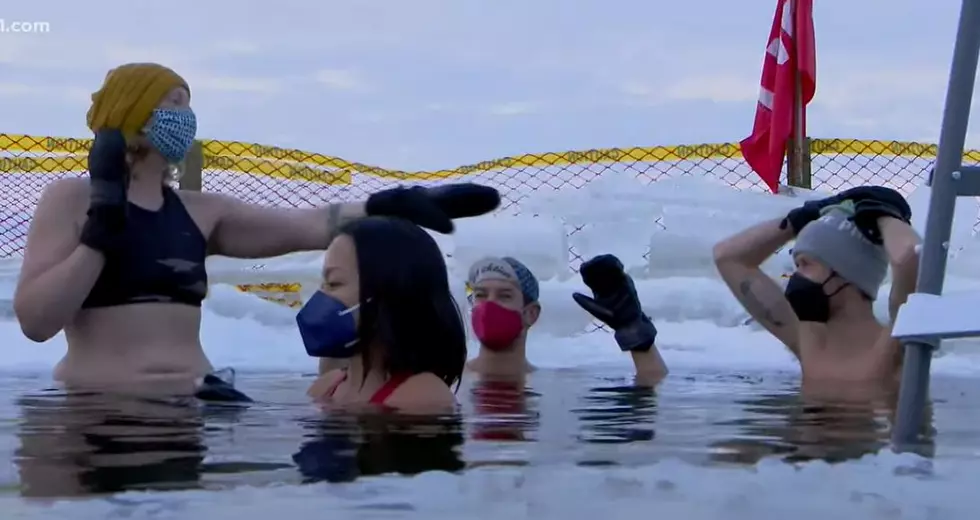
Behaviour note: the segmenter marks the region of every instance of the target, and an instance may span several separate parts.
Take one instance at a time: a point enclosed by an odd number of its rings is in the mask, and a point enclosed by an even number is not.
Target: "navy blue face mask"
[[[347,307],[343,302],[318,290],[306,303],[297,315],[296,320],[307,354],[312,357],[345,359],[354,356],[358,351],[359,338],[354,313],[360,306]]]

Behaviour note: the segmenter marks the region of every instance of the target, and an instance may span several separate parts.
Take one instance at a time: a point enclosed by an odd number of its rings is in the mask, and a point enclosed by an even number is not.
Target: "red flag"
[[[815,39],[812,12],[813,0],[778,0],[777,7],[763,65],[760,92],[752,134],[739,143],[744,158],[770,189],[773,193],[777,192],[788,140],[793,135],[794,117],[794,95],[796,74],[799,70],[802,92],[804,134],[806,105],[814,98],[816,79]]]

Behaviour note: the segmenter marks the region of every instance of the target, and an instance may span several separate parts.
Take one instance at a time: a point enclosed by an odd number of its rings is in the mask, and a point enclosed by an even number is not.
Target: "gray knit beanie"
[[[855,286],[874,301],[887,273],[888,262],[886,253],[883,247],[872,243],[862,234],[851,219],[853,215],[853,205],[849,203],[824,208],[820,218],[807,224],[799,233],[793,248],[793,254],[807,254],[824,264],[845,280]]]

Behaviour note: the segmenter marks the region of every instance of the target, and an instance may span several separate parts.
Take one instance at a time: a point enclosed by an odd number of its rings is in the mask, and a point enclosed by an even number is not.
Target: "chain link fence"
[[[522,214],[522,202],[533,193],[581,188],[605,174],[629,175],[645,184],[676,177],[694,176],[717,180],[740,190],[765,191],[765,186],[743,160],[737,143],[620,148],[533,154],[491,160],[446,170],[410,172],[386,169],[311,152],[238,142],[208,140],[200,142],[203,159],[201,186],[204,191],[225,193],[256,204],[312,208],[333,202],[362,200],[370,193],[399,184],[435,185],[464,180],[498,187],[504,200],[500,211],[512,215]],[[22,255],[31,214],[44,187],[55,179],[86,174],[86,154],[92,140],[7,134],[0,134],[0,258],[14,258]],[[923,143],[845,139],[810,139],[812,187],[822,191],[835,191],[863,184],[888,185],[907,195],[925,181],[935,159],[937,146]],[[964,162],[980,165],[980,151],[968,151]],[[583,260],[573,246],[569,252],[573,270]],[[569,236],[579,232],[582,226],[569,226]]]

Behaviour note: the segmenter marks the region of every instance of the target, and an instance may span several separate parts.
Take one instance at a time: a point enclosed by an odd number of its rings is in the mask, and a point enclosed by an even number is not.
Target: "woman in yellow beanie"
[[[257,206],[218,193],[178,192],[167,186],[171,170],[193,145],[197,121],[190,107],[191,91],[186,81],[172,70],[159,64],[133,63],[109,71],[101,88],[93,94],[87,121],[95,137],[89,157],[89,178],[65,179],[48,184],[34,212],[13,307],[26,337],[42,343],[64,330],[69,351],[55,369],[55,377],[71,387],[133,385],[169,393],[197,392],[201,380],[212,381],[209,397],[236,399],[245,398],[212,375],[213,369],[200,344],[201,303],[207,292],[206,255],[214,254],[242,258],[272,257],[299,251],[327,249],[340,225],[372,214],[400,217],[442,233],[453,232],[452,219],[490,213],[500,202],[496,189],[470,184],[450,185],[432,189],[399,187],[373,194],[363,203],[332,204],[318,210]]]

